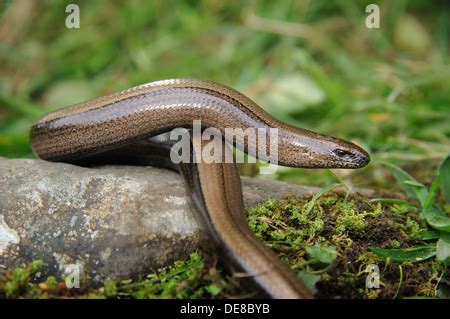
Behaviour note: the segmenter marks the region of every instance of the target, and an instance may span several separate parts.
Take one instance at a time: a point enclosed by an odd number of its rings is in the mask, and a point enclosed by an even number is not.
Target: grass
[[[374,163],[366,170],[337,172],[358,186],[385,186],[386,171],[376,165],[380,159],[393,161],[400,164],[419,165],[424,171],[433,172],[439,160],[449,151],[450,92],[448,54],[449,21],[445,3],[422,1],[377,1],[381,8],[381,29],[367,29],[364,25],[366,1],[347,2],[318,0],[313,2],[305,1],[251,1],[246,4],[217,1],[195,2],[158,1],[144,5],[138,1],[120,1],[113,4],[96,1],[79,1],[81,13],[81,29],[68,29],[64,26],[66,1],[47,2],[7,1],[0,6],[0,130],[0,155],[8,157],[33,157],[28,141],[28,128],[38,117],[51,110],[152,80],[175,77],[196,77],[214,80],[230,85],[244,92],[277,117],[292,124],[352,140],[370,150]],[[283,169],[273,178],[318,185],[334,180],[326,170]]]

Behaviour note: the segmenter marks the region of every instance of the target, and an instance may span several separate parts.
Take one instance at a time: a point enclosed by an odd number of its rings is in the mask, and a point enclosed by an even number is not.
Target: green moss
[[[450,204],[444,204],[443,207],[444,211],[449,215],[450,215]]]
[[[290,197],[282,200],[266,202],[248,211],[248,218],[252,228],[260,238],[264,238],[271,248],[297,272],[301,278],[309,278],[308,275],[319,274],[321,278],[316,285],[318,297],[332,297],[341,296],[351,298],[391,298],[396,295],[399,281],[398,264],[392,262],[386,263],[385,259],[369,251],[369,247],[406,247],[423,244],[418,234],[426,228],[418,217],[418,213],[409,205],[372,203],[366,198],[351,194],[347,199],[346,194],[339,192],[328,192],[313,203],[312,209],[308,209],[311,203],[309,198]],[[404,282],[399,291],[399,296],[414,296],[422,293],[425,276],[413,279],[409,276],[417,266],[405,263],[402,267],[404,281],[416,281],[412,284]],[[365,289],[365,280],[368,274],[367,268],[370,264],[379,266],[382,285],[381,289]],[[435,261],[422,262],[420,268],[430,278],[436,276]],[[262,219],[270,228],[255,227],[254,220]],[[437,281],[431,281],[436,285]]]
[[[401,243],[397,240],[392,240],[390,243],[390,247],[393,248],[401,248]]]
[[[224,282],[220,280],[216,281],[214,276],[211,275],[205,265],[204,258],[198,253],[192,253],[189,259],[184,261],[177,261],[171,266],[165,267],[156,273],[150,274],[143,280],[134,282],[117,282],[107,281],[102,289],[99,290],[100,294],[108,298],[113,298],[118,296],[141,299],[152,298],[183,298],[181,299],[210,298],[219,295],[225,286]]]
[[[359,212],[355,205],[353,201],[343,202],[338,202],[334,209],[334,213],[337,214],[336,223],[336,232],[341,233],[346,231],[353,232],[357,234],[362,234],[367,225],[365,218],[367,214],[366,212]]]
[[[408,216],[406,220],[405,229],[406,232],[409,237],[412,238],[416,239],[420,237],[419,235],[421,231],[425,230],[424,229],[417,221],[412,218]]]
[[[359,265],[360,266],[359,271],[365,271],[362,269],[366,268],[367,265],[374,264],[380,264],[384,259],[378,255],[370,251],[367,251],[367,252],[360,254],[356,260],[356,261]]]
[[[218,269],[211,270],[205,266],[204,258],[198,253],[192,253],[187,261],[176,261],[173,265],[166,267],[155,273],[149,274],[146,278],[136,281],[116,281],[106,280],[101,288],[88,290],[82,289],[66,289],[63,278],[59,283],[54,276],[49,276],[44,282],[36,282],[32,281],[32,275],[42,268],[43,262],[39,260],[33,262],[24,268],[19,267],[12,270],[5,270],[0,273],[0,297],[13,298],[45,298],[49,297],[56,298],[63,296],[75,296],[79,298],[135,298],[139,299],[146,298],[205,298],[217,296],[224,290],[232,291],[232,284],[228,285],[221,275]]]
[[[43,265],[43,260],[35,260],[25,267],[19,267],[12,270],[6,270],[0,274],[0,295],[9,298],[15,298],[19,296],[24,296],[28,297],[39,298],[40,296],[39,292],[33,286],[29,286],[30,278],[41,269]]]
[[[118,292],[116,282],[110,280],[106,280],[104,284],[104,289],[101,291],[104,293],[105,297],[112,298],[112,297],[116,297]]]
[[[409,212],[410,212],[411,208],[410,206],[398,204],[393,204],[391,207],[392,212],[397,213],[395,214],[403,215]]]

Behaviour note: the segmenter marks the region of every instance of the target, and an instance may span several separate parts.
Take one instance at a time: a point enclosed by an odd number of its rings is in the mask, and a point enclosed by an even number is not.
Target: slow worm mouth
[[[339,168],[345,168],[358,169],[367,166],[370,161],[370,156],[358,155],[353,155],[350,159],[341,163],[341,167]]]
[[[368,155],[366,156],[359,156],[358,159],[357,163],[358,167],[359,168],[360,168],[364,167],[368,165],[370,161],[370,156]]]
[[[371,159],[370,156],[367,151],[358,146],[355,146],[358,148],[358,152],[357,153],[353,155],[353,162],[354,162],[356,166],[355,168],[362,168],[368,165]]]
[[[366,166],[370,161],[370,156],[367,151],[355,144],[349,143],[350,147],[345,150],[338,149],[334,150],[334,153],[341,158],[344,163],[343,165],[349,168],[362,168]]]

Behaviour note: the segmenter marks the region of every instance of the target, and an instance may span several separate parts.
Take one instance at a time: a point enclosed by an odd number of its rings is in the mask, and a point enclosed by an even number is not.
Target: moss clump
[[[187,260],[174,262],[172,265],[162,268],[158,272],[152,273],[142,279],[134,281],[130,280],[116,281],[106,280],[101,288],[95,289],[68,289],[63,279],[59,281],[51,275],[43,281],[37,281],[32,277],[44,265],[41,260],[34,261],[25,267],[8,270],[0,270],[0,298],[89,298],[93,299],[122,298],[147,299],[162,298],[166,299],[177,298],[189,299],[223,297],[231,295],[237,295],[244,291],[233,278],[228,278],[217,264],[217,260],[212,257],[206,259],[200,252],[193,252]]]
[[[192,253],[187,261],[176,261],[173,265],[163,268],[159,272],[148,275],[145,279],[138,282],[128,282],[116,283],[110,282],[99,292],[104,296],[109,298],[118,296],[141,299],[154,298],[179,298],[183,299],[210,298],[221,293],[224,286],[223,282],[214,280],[217,278],[214,271],[210,273],[208,267],[205,266],[204,259],[197,253]]]
[[[354,201],[348,201],[336,206],[333,213],[337,215],[335,228],[336,232],[341,233],[348,231],[357,234],[362,234],[365,229],[367,225],[365,218],[367,214],[365,211],[359,212],[355,206]]]
[[[298,273],[301,278],[310,278],[304,274],[321,275],[314,281],[306,281],[311,289],[316,288],[316,297],[323,298],[386,298],[419,296],[430,297],[431,286],[436,287],[439,277],[441,284],[446,285],[446,268],[434,260],[430,260],[420,263],[395,263],[379,256],[370,251],[370,247],[395,248],[404,248],[425,244],[419,236],[426,228],[416,209],[410,205],[373,203],[367,198],[354,194],[349,196],[342,192],[335,191],[327,193],[318,199],[290,197],[277,201],[268,201],[248,211],[249,225],[259,238],[264,239],[269,246]],[[376,264],[380,270],[381,285],[379,289],[366,289],[367,267]],[[325,258],[330,251],[335,251],[335,258]],[[432,295],[437,296],[437,291],[434,287]],[[262,228],[262,224],[269,225]]]
[[[31,284],[32,277],[43,267],[43,260],[36,260],[24,267],[19,267],[12,270],[4,270],[0,271],[0,298],[16,298],[20,297],[29,298],[46,298],[49,291],[57,289],[57,283],[54,277],[50,276],[43,282],[38,285]]]

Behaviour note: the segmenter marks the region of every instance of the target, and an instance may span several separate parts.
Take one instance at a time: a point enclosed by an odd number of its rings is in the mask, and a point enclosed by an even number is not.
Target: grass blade
[[[419,200],[422,207],[428,195],[428,193],[424,185],[421,184],[405,171],[397,166],[388,162],[380,162],[387,167],[391,173],[400,184],[405,192],[410,198]]]
[[[432,184],[428,193],[428,195],[424,203],[422,208],[424,217],[427,213],[428,213],[432,206],[437,195],[440,186],[441,180],[440,176],[438,175],[434,180]]]
[[[419,238],[422,240],[431,240],[438,239],[441,237],[441,233],[439,231],[433,230],[426,230],[428,231],[423,231],[418,234]]]
[[[309,214],[312,209],[313,208],[316,201],[325,193],[341,185],[342,184],[336,183],[334,183],[324,188],[313,196],[311,200],[308,203],[305,209],[305,213],[308,214]]]
[[[441,164],[439,168],[439,173],[441,177],[442,187],[442,191],[446,197],[447,198],[447,202],[450,202],[450,152],[446,157]]]
[[[418,262],[434,257],[436,254],[436,246],[420,246],[407,248],[391,249],[384,249],[376,247],[371,247],[370,250],[376,254],[383,257],[389,258],[397,262]]]

